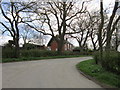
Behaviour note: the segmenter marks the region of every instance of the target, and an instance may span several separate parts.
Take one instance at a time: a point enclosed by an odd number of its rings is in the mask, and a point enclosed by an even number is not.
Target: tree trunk
[[[64,38],[66,30],[66,13],[67,15],[66,10],[66,2],[63,2],[63,21],[62,19],[63,25],[63,32],[62,33],[58,33],[60,34],[59,37],[60,39],[58,43],[58,51],[61,55],[63,49],[64,43]],[[62,30],[61,29],[61,31],[62,31]]]
[[[92,35],[93,31],[90,36],[91,38],[91,39],[93,46],[95,52],[97,48],[96,47],[96,42],[94,42],[94,37],[93,39]]]
[[[93,43],[93,50],[96,51],[97,49],[95,43]]]
[[[14,52],[14,58],[18,58],[20,53],[18,52],[20,51],[19,44],[19,38],[15,37],[17,38],[14,37],[14,40],[13,38],[15,47]]]
[[[58,53],[61,54],[63,50],[64,42],[64,40],[59,40],[58,43]]]
[[[82,46],[80,41],[78,41],[80,50],[80,52],[83,52],[84,50],[84,46]]]
[[[103,8],[103,1],[101,0],[100,5],[100,9],[101,21],[98,32],[98,38],[99,46],[100,52],[99,50],[100,54],[100,60],[102,60],[103,51],[102,42],[102,30],[104,25],[104,21]],[[96,61],[96,64],[98,64],[98,61]]]
[[[110,51],[110,50],[111,42],[110,44],[111,40],[112,33],[111,29],[114,19],[115,16],[117,11],[119,2],[116,1],[114,7],[113,11],[108,24],[107,28],[107,32],[106,45],[106,51]]]
[[[118,41],[119,43],[118,38],[118,28],[116,28],[116,36],[115,47],[116,52],[119,45]]]
[[[111,47],[111,36],[109,36],[110,34],[107,35],[106,46],[106,51],[110,51]]]
[[[16,39],[16,46],[15,50],[16,54],[16,58],[19,58],[20,54],[19,50],[20,52],[19,43],[19,39]]]

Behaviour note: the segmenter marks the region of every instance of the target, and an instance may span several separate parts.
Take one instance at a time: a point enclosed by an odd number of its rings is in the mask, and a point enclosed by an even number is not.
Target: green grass
[[[48,59],[52,59],[63,58],[68,58],[79,57],[83,57],[87,55],[70,55],[72,56],[69,55],[67,56],[54,56],[40,57],[28,57],[14,58],[4,58],[2,59],[2,63],[13,62],[26,61],[40,60]]]
[[[111,86],[114,87],[119,87],[120,89],[120,77],[117,75],[113,73],[109,72],[104,69],[99,65],[96,65],[94,60],[92,59],[93,60],[89,60],[81,62],[76,65],[77,68],[86,74],[93,77],[100,82]]]

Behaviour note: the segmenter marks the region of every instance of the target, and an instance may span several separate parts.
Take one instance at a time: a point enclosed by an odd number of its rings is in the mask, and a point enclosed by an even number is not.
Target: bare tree
[[[46,41],[47,37],[48,36],[46,36],[41,33],[36,32],[32,34],[34,35],[32,36],[34,37],[30,38],[30,43],[34,43],[40,45],[45,45],[45,44],[47,40]]]
[[[101,16],[100,24],[98,30],[98,39],[100,51],[100,59],[102,60],[103,49],[102,40],[102,32],[104,25],[104,19],[103,6],[103,0],[101,0],[100,3],[100,18]],[[96,63],[97,64],[98,64],[97,60]]]
[[[113,9],[112,14],[109,19],[109,20],[106,30],[107,28],[107,32],[106,45],[106,50],[109,51],[111,46],[111,38],[114,31],[117,25],[120,20],[120,15],[117,16],[117,18],[115,18],[118,8],[120,8],[119,4],[120,2],[116,0],[115,0],[115,4]]]
[[[106,25],[108,21],[107,17],[108,17],[105,11],[105,9],[103,13],[104,13],[104,22],[102,27],[104,27],[102,29],[100,28],[102,23],[101,22],[101,14],[100,16],[99,11],[94,11],[96,12],[89,13],[90,19],[91,28],[89,29],[91,29],[90,32],[90,37],[95,51],[96,50],[100,50],[100,41],[101,43],[102,48],[104,45],[105,47],[106,41]],[[101,42],[100,39],[99,38],[101,38]]]
[[[15,48],[15,52],[16,52],[14,57],[17,57],[15,58],[19,57],[19,41],[20,35],[19,28],[19,24],[23,22],[21,22],[22,20],[22,15],[21,17],[22,12],[23,12],[27,9],[32,8],[30,7],[34,6],[34,3],[33,2],[25,4],[25,3],[18,2],[14,2],[10,1],[11,2],[2,2],[0,5],[1,12],[3,16],[5,19],[5,21],[0,22],[0,23],[5,29],[4,33],[6,31],[8,31],[13,38]]]
[[[114,31],[111,39],[112,48],[117,51],[117,48],[118,48],[120,42],[120,24],[117,25],[115,31]],[[119,22],[120,23],[120,22]]]
[[[30,42],[30,39],[33,38],[34,31],[30,29],[32,28],[28,27],[30,26],[24,25],[21,27],[21,31],[20,35],[24,42],[25,45],[26,43]]]
[[[34,26],[30,25],[29,26],[42,33],[45,35],[51,35],[54,39],[55,37],[55,39],[58,44],[58,52],[62,53],[61,52],[63,47],[64,41],[64,37],[67,33],[68,34],[74,33],[72,31],[68,30],[68,27],[70,23],[74,20],[75,16],[81,13],[84,13],[85,12],[84,3],[83,1],[81,8],[77,8],[76,9],[74,0],[73,2],[70,2],[66,0],[67,1],[63,1],[55,2],[54,1],[48,2],[44,2],[44,5],[41,5],[40,8],[35,11],[35,12],[39,17],[40,20],[38,21],[42,22],[41,26],[42,26],[42,28],[40,27],[38,30],[38,26],[36,29]],[[42,21],[41,19],[42,17]]]
[[[71,29],[76,32],[76,31],[78,32],[70,36],[76,39],[78,41],[80,49],[83,50],[87,47],[86,46],[88,39],[90,35],[90,29],[92,24],[90,24],[90,18],[87,17],[89,17],[87,13],[85,13],[81,15],[76,17],[76,23],[75,23],[71,25],[70,26]]]
[[[46,38],[43,34],[36,31],[31,28],[27,25],[24,24],[24,26],[23,24],[20,30],[21,30],[21,34],[20,32],[21,37],[23,40],[24,41],[24,45],[28,43],[36,44],[41,45],[45,45],[46,41]]]

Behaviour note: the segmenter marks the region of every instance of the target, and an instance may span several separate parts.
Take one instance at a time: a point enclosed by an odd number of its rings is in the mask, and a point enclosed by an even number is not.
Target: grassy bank
[[[51,59],[64,58],[68,58],[79,57],[83,57],[87,55],[68,55],[66,56],[54,56],[40,57],[28,57],[14,58],[4,58],[2,59],[2,63],[13,62],[26,61],[40,60],[47,59]]]
[[[107,71],[100,66],[95,64],[95,61],[93,60],[86,60],[88,61],[84,61],[77,64],[76,67],[87,75],[91,76],[97,80],[98,81],[105,84],[109,85],[113,87],[119,87],[120,89],[120,77],[118,75]]]

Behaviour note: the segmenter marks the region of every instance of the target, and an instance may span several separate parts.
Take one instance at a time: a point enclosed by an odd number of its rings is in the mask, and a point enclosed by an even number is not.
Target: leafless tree
[[[117,0],[115,0],[115,4],[113,9],[112,14],[109,19],[109,21],[106,29],[107,31],[106,45],[106,51],[109,51],[111,47],[111,41],[112,35],[118,23],[119,21],[120,23],[120,15],[119,15],[116,14],[118,9],[119,8],[120,8],[119,4],[120,2]],[[117,18],[115,18],[116,16],[117,15]]]
[[[28,3],[27,1],[27,5],[24,1],[23,3],[21,2],[15,2],[9,1],[11,2],[2,2],[0,5],[1,13],[2,15],[5,20],[1,21],[0,20],[0,24],[5,28],[5,31],[3,32],[8,31],[13,38],[15,48],[15,52],[16,52],[14,57],[17,57],[15,58],[19,57],[19,39],[20,37],[19,26],[22,22],[21,23],[22,19],[22,16],[23,12],[30,10],[31,7],[35,5],[33,2]]]
[[[104,17],[104,22],[102,21],[101,20],[101,14],[100,16],[99,11],[95,11],[94,13],[94,11],[89,13],[91,23],[91,27],[90,34],[91,40],[95,51],[96,50],[100,50],[100,41],[101,43],[101,47],[105,46],[106,42],[106,26],[108,22],[108,17],[106,11],[106,10],[103,11]],[[100,28],[102,23],[103,22],[103,24],[102,28]],[[100,39],[99,38],[101,38],[101,42]]]
[[[112,38],[111,38],[111,44],[113,49],[117,51],[117,48],[118,48],[120,42],[120,24],[117,25],[115,31],[113,32]],[[119,22],[120,23],[120,22]]]
[[[58,44],[58,52],[62,53],[61,52],[63,47],[64,41],[64,37],[66,34],[70,34],[74,33],[70,30],[68,30],[68,27],[69,25],[74,19],[78,14],[83,13],[85,12],[84,3],[86,2],[82,2],[81,7],[77,8],[75,4],[77,4],[74,1],[72,2],[65,0],[67,1],[60,1],[56,2],[52,1],[42,3],[45,5],[42,5],[38,8],[40,9],[35,10],[35,12],[39,17],[38,16],[39,20],[38,21],[42,22],[40,28],[38,28],[38,25],[36,29],[35,26],[29,25],[32,29],[33,28],[38,31],[44,34],[45,35],[51,35],[54,39],[55,37],[55,39]]]
[[[76,31],[79,32],[72,35],[70,36],[76,39],[78,41],[80,49],[83,50],[84,50],[87,43],[88,39],[90,35],[90,31],[92,23],[91,25],[90,22],[90,18],[87,17],[89,17],[87,13],[85,13],[76,17],[76,22],[70,26],[71,29],[76,32]]]
[[[102,60],[103,49],[102,40],[102,32],[104,25],[104,15],[103,10],[104,12],[103,5],[103,0],[100,0],[100,22],[98,30],[98,39],[100,52],[100,59]],[[98,64],[98,61],[96,61],[96,64]]]

